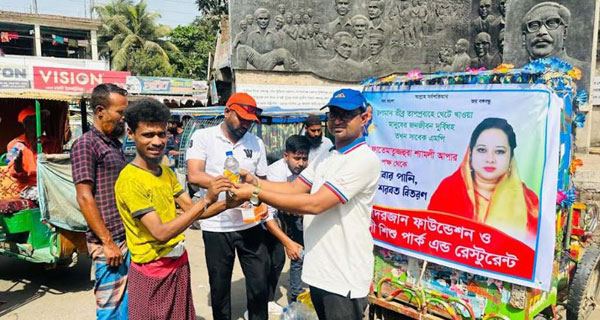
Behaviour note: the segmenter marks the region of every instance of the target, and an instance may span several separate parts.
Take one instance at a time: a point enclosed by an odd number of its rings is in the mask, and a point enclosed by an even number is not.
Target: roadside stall
[[[423,76],[418,72],[365,81],[365,96],[372,106],[374,119],[369,129],[368,143],[381,159],[381,176],[372,216],[371,231],[376,244],[374,278],[370,296],[369,319],[399,319],[399,314],[416,319],[529,319],[556,318],[561,308],[566,308],[568,320],[587,320],[597,301],[600,290],[600,250],[590,242],[590,236],[597,224],[597,212],[575,201],[577,193],[571,179],[581,161],[574,159],[574,128],[583,126],[584,117],[577,110],[586,103],[587,93],[576,89],[575,82],[581,75],[580,71],[558,60],[547,59],[533,62],[518,71],[505,64],[492,71],[471,72]]]

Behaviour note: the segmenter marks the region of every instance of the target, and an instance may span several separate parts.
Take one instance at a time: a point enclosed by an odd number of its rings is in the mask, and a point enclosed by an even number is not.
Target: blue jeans
[[[292,215],[284,213],[280,213],[279,218],[284,221],[286,228],[286,234],[294,241],[304,246],[303,235],[303,218],[300,216]],[[302,260],[292,260],[290,264],[290,301],[295,301],[299,294],[303,292],[301,276],[302,272],[303,262]]]

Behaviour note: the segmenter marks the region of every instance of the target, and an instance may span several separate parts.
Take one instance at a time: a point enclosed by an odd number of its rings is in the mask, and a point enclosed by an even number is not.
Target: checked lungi
[[[129,275],[129,306],[129,319],[134,320],[160,319],[187,320],[194,320],[196,317],[193,303],[191,285],[190,272],[187,251],[180,258],[164,258],[145,264],[131,263]]]

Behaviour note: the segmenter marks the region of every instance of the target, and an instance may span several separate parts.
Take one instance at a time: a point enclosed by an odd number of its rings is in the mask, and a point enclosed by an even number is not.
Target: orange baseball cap
[[[19,123],[23,123],[25,119],[26,118],[30,116],[35,116],[36,113],[34,108],[31,106],[29,106],[19,112],[18,117],[18,121]]]
[[[227,100],[226,107],[236,112],[237,115],[246,120],[255,121],[260,123],[258,117],[262,113],[262,109],[258,108],[255,99],[247,93],[235,93]]]

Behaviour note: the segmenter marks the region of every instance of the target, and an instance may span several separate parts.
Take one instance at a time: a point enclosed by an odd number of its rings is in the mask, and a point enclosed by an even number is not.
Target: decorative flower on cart
[[[575,126],[579,128],[583,128],[585,124],[586,119],[586,115],[584,113],[578,112],[573,122]]]
[[[587,102],[589,97],[586,91],[582,89],[579,89],[575,97],[575,101],[578,107],[580,107],[584,106]]]
[[[510,70],[514,69],[514,64],[504,63],[498,66],[494,69],[493,70],[494,72],[505,73],[509,72]]]
[[[413,71],[409,71],[406,75],[406,79],[409,81],[419,81],[423,79],[422,75],[420,71],[421,70],[411,70]]]
[[[569,172],[572,174],[574,174],[577,170],[577,168],[583,166],[583,161],[580,159],[573,159],[571,163],[569,168]]]
[[[577,80],[581,80],[582,74],[581,70],[578,68],[573,68],[572,70],[568,71],[568,73],[566,73],[574,79]]]

